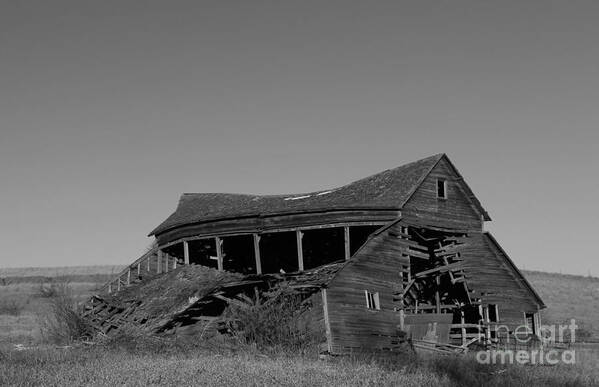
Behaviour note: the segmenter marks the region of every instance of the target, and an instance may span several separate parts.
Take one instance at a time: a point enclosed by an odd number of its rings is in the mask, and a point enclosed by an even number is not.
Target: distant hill
[[[568,322],[573,318],[581,328],[580,334],[590,333],[595,340],[599,339],[599,278],[593,277],[533,271],[524,271],[523,273],[548,307],[541,314],[543,324],[556,324]]]
[[[105,274],[117,274],[125,268],[125,265],[99,265],[95,266],[76,266],[54,267],[41,267],[19,268],[0,268],[0,277],[56,277]]]
[[[61,282],[65,281],[72,284],[77,283],[106,283],[125,268],[125,266],[117,265],[103,265],[101,266],[79,266],[57,267],[10,268],[0,268],[0,285],[4,285],[26,283],[32,283],[37,284],[55,281]]]

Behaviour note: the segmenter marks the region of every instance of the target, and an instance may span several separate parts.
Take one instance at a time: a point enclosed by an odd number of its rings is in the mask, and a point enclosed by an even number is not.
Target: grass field
[[[581,327],[581,333],[588,332],[593,340],[599,341],[599,278],[530,271],[526,271],[524,274],[546,304],[548,308],[541,312],[543,324],[560,324],[574,318]]]
[[[71,290],[75,299],[83,301],[99,286],[103,284],[122,268],[119,266],[94,266],[90,267],[11,269],[0,269],[0,343],[24,344],[28,345],[41,341],[40,323],[47,312],[47,299],[43,298],[42,289],[49,289],[53,286],[61,286],[66,283]]]
[[[410,361],[387,359],[382,361],[369,358],[338,358],[319,360],[313,357],[278,354],[267,355],[251,351],[225,352],[163,346],[132,351],[114,346],[83,348],[38,348],[29,350],[0,352],[0,385],[38,386],[57,385],[83,385],[172,386],[176,385],[239,386],[265,385],[272,386],[477,386],[591,386],[599,384],[599,372],[596,367],[599,356],[596,349],[587,352],[576,365],[538,366],[482,366],[470,359],[442,358],[419,359]]]
[[[418,386],[483,385],[576,386],[599,385],[599,347],[584,345],[577,347],[577,364],[552,366],[480,366],[472,361],[451,359],[383,362],[372,359],[340,359],[318,360],[316,356],[295,356],[287,353],[261,354],[254,350],[224,351],[170,343],[143,347],[114,344],[103,346],[61,348],[45,344],[40,331],[40,322],[48,311],[48,300],[41,291],[66,280],[76,299],[83,300],[121,268],[112,266],[88,268],[13,269],[0,269],[0,385],[288,385],[395,385]],[[524,272],[549,307],[543,314],[543,323],[560,322],[575,318],[596,338],[599,318],[599,279],[535,272]],[[31,347],[21,351],[15,350],[15,344]]]

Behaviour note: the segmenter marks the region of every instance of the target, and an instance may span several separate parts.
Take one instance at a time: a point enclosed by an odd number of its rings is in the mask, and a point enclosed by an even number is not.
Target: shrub
[[[75,301],[69,287],[65,284],[64,286],[56,287],[56,292],[49,300],[49,313],[42,318],[41,325],[42,336],[49,341],[58,344],[67,344],[77,340],[89,339],[93,337],[95,331],[91,324],[83,317],[78,309]]]
[[[307,318],[306,313],[311,307],[310,300],[294,292],[284,285],[279,285],[267,293],[260,295],[257,291],[253,298],[241,296],[227,307],[224,314],[229,332],[242,344],[254,345],[259,349],[278,349],[290,350],[297,353],[304,353],[315,348],[322,339],[322,334],[314,327],[311,319]]]
[[[47,284],[41,281],[38,293],[38,297],[45,298],[52,298],[66,295],[67,294],[71,295],[70,285],[68,281],[51,281]]]
[[[0,314],[16,316],[20,315],[24,308],[24,306],[16,301],[12,300],[10,301],[5,301],[1,303],[0,304]]]

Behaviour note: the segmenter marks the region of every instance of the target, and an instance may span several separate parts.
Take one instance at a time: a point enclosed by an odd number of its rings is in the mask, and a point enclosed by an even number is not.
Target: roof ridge
[[[441,153],[376,173],[341,186],[302,193],[271,194],[266,195],[239,193],[184,193],[180,197],[177,209],[164,221],[149,234],[154,235],[186,224],[245,216],[254,216],[334,210],[357,208],[366,209],[400,209],[445,154]]]

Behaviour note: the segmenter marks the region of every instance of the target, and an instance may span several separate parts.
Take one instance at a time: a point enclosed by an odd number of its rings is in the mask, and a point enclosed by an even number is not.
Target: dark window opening
[[[298,264],[296,232],[277,232],[262,234],[260,240],[260,249],[262,273],[279,273],[281,270],[287,273],[299,271]]]
[[[488,307],[488,321],[491,322],[498,322],[498,309],[497,305],[493,304],[489,304]]]
[[[352,257],[367,240],[370,235],[382,226],[375,225],[373,226],[349,226],[350,242],[350,254]]]
[[[525,321],[526,325],[529,329],[532,334],[536,334],[535,318],[535,314],[533,313],[525,313]]]
[[[370,292],[366,290],[365,289],[366,305],[368,309],[380,310],[380,304],[379,293],[377,292]]]
[[[253,235],[241,235],[239,236],[222,237],[223,270],[237,272],[245,274],[256,274],[256,264],[254,250]]]
[[[437,197],[443,199],[447,199],[447,184],[446,180],[440,179],[438,179],[437,182]]]
[[[167,254],[171,257],[173,257],[177,259],[178,263],[182,264],[184,261],[184,250],[183,243],[179,243],[162,249],[163,253]]]
[[[207,239],[203,239],[190,241],[188,242],[189,254],[189,263],[194,264],[206,266],[214,268],[218,268],[218,263],[216,247],[216,243],[214,238]]]
[[[327,228],[325,229],[316,229],[303,231],[303,235],[302,242],[304,269],[309,269],[327,264],[339,260],[344,260],[345,251],[344,232],[344,228]]]

